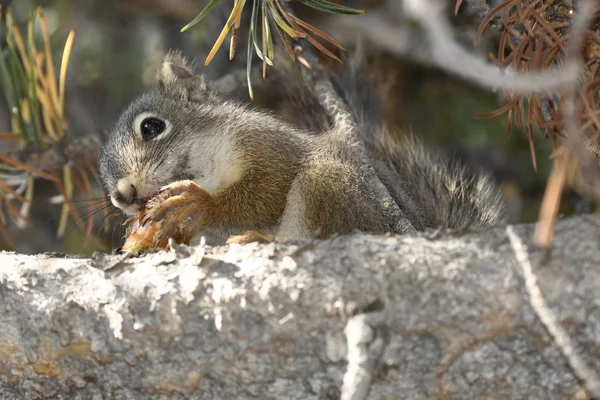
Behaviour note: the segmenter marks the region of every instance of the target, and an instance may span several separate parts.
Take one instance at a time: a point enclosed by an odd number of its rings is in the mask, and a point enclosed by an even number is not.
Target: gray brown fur
[[[367,77],[360,45],[345,62],[342,72],[330,78],[339,96],[343,99],[355,121],[359,136],[363,143],[371,164],[375,169],[378,176],[403,212],[417,230],[441,227],[458,229],[491,227],[506,222],[505,205],[496,183],[489,175],[471,169],[457,159],[453,159],[431,147],[426,146],[412,134],[399,135],[383,124],[383,110],[380,97]],[[329,129],[328,116],[323,108],[313,107],[317,103],[315,91],[306,76],[297,72],[297,68],[292,63],[284,62],[280,59],[278,66],[283,66],[286,71],[279,74],[284,76],[293,74],[293,79],[286,79],[286,89],[294,94],[291,100],[295,102],[300,124],[323,131]],[[346,146],[342,143],[339,149],[343,152]],[[353,156],[348,156],[348,162],[352,163]],[[310,107],[309,112],[303,112],[306,106]]]
[[[294,92],[301,106],[310,105],[309,114],[317,117],[307,129],[302,129],[248,105],[224,100],[208,89],[202,76],[193,75],[186,59],[176,52],[168,55],[158,76],[156,85],[133,102],[121,116],[100,157],[100,172],[114,203],[131,215],[164,185],[178,180],[189,179],[206,188],[211,194],[210,204],[198,205],[203,214],[202,223],[190,221],[191,232],[220,238],[250,230],[276,234],[281,239],[302,238],[318,232],[321,237],[358,230],[375,233],[395,232],[393,222],[385,217],[388,204],[375,197],[365,179],[359,160],[360,145],[348,139],[347,135],[327,126],[325,112],[316,109],[315,90],[307,85],[295,85]],[[417,229],[440,226],[449,228],[488,227],[502,222],[502,205],[497,189],[488,177],[475,174],[412,141],[404,143],[395,142],[387,129],[381,127],[376,104],[368,101],[369,108],[363,108],[362,80],[357,80],[357,63],[352,62],[337,86],[357,121],[361,138],[376,172],[398,205]],[[135,132],[133,121],[144,112],[170,121],[171,131],[164,139],[145,143]],[[134,200],[128,188],[136,185]],[[288,78],[294,79],[293,70],[288,70]]]
[[[470,169],[456,159],[452,159],[431,147],[426,146],[412,134],[399,135],[381,124],[383,114],[379,99],[372,87],[366,79],[359,48],[345,65],[345,69],[336,85],[340,94],[351,108],[351,112],[356,118],[361,136],[371,160],[379,176],[403,211],[407,214],[416,229],[443,227],[455,229],[478,228],[486,228],[505,222],[505,206],[498,187],[489,175]]]

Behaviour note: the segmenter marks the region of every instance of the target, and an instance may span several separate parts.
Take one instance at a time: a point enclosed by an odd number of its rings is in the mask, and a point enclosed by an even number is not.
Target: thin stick
[[[513,226],[507,226],[506,231],[509,238],[514,254],[523,273],[525,284],[530,300],[530,304],[540,320],[554,339],[556,344],[567,360],[571,368],[575,374],[585,385],[594,398],[600,399],[600,380],[596,374],[583,360],[579,355],[567,333],[558,322],[556,317],[547,305],[537,284],[537,279],[528,256],[527,249],[521,238],[515,232]]]

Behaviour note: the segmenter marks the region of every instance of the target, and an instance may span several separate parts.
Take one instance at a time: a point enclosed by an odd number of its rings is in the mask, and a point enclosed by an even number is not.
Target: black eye
[[[142,121],[140,127],[142,137],[144,141],[150,141],[154,139],[164,132],[166,127],[166,123],[159,119],[151,117],[152,118],[147,118]]]

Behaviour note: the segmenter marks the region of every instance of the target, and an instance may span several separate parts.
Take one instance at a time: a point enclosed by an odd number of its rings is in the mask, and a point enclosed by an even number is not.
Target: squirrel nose
[[[138,195],[136,187],[134,185],[122,180],[117,183],[117,189],[113,196],[117,202],[127,205],[131,205],[138,199]]]

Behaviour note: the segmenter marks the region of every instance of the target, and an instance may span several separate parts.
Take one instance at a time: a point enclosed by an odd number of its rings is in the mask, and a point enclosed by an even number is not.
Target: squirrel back
[[[457,158],[452,158],[433,147],[427,146],[412,133],[402,134],[385,126],[381,96],[374,89],[375,85],[369,81],[360,45],[346,58],[340,73],[331,73],[331,81],[338,94],[345,102],[357,125],[359,137],[363,142],[371,163],[381,181],[417,230],[440,227],[458,229],[491,227],[503,223],[505,219],[505,207],[497,184],[489,175],[470,168]],[[329,127],[330,121],[317,100],[314,87],[299,74],[285,70],[291,67],[279,59],[280,65],[284,65],[283,77],[286,90],[300,124],[316,132],[325,132]]]

